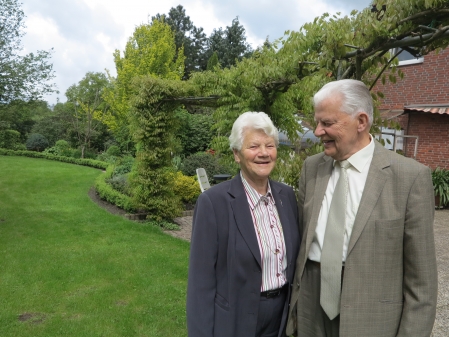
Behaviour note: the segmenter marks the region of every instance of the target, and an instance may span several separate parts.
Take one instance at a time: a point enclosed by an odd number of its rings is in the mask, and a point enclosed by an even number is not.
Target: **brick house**
[[[403,51],[401,55],[399,66],[405,75],[403,80],[398,79],[397,84],[387,83],[383,85],[379,80],[372,92],[381,91],[386,95],[380,106],[381,116],[385,119],[394,119],[400,123],[403,134],[411,137],[403,138],[402,149],[406,157],[414,157],[416,143],[416,160],[434,169],[438,167],[449,169],[449,47],[437,54],[433,52],[418,59]]]

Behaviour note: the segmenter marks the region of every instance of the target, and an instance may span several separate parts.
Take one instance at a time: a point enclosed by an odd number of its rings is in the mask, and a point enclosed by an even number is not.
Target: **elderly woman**
[[[201,194],[196,204],[193,223],[187,295],[187,314],[188,336],[193,337],[266,337],[285,336],[284,329],[286,320],[290,286],[294,274],[295,262],[299,249],[300,238],[297,227],[298,219],[296,198],[293,189],[286,185],[270,180],[269,176],[275,165],[277,154],[278,132],[269,117],[264,112],[245,112],[235,121],[229,139],[235,160],[240,166],[240,173],[231,180],[219,184]]]

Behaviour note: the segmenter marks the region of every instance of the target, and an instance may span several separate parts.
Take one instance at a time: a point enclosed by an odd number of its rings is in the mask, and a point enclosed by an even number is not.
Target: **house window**
[[[406,65],[414,64],[423,63],[424,59],[424,57],[422,56],[417,58],[407,51],[403,50],[398,56],[399,66]],[[391,55],[393,56],[401,49],[399,48],[395,48],[391,50]]]

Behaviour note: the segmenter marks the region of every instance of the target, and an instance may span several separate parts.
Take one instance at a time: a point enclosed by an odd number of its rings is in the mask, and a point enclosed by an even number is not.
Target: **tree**
[[[205,70],[212,71],[216,68],[214,67],[220,67],[220,64],[218,59],[218,55],[216,51],[214,51],[214,52],[210,58],[209,59],[207,65],[207,69]]]
[[[48,141],[43,135],[39,134],[31,134],[27,140],[26,143],[26,148],[29,150],[41,152],[47,148],[49,144]]]
[[[48,140],[50,146],[54,146],[58,140],[66,140],[71,142],[75,146],[76,139],[72,141],[70,136],[73,114],[71,103],[64,103],[58,102],[54,107],[52,114],[46,115],[39,118],[33,126],[31,132],[41,134]]]
[[[16,0],[0,0],[0,104],[8,103],[14,100],[33,100],[40,99],[44,95],[55,91],[55,85],[47,83],[55,76],[49,61],[51,55],[51,51],[39,51],[22,56],[18,54],[22,51],[21,40],[23,36],[24,22],[23,24],[24,13],[20,7],[22,5]]]
[[[101,120],[106,113],[109,107],[103,98],[103,93],[109,84],[108,78],[102,73],[98,73],[88,72],[82,80],[77,85],[73,85],[68,88],[66,92],[67,101],[72,110],[72,116],[71,121],[72,127],[76,134],[81,151],[81,158],[84,158],[84,154],[85,150],[91,148],[91,142],[94,137],[100,130],[102,125]]]
[[[246,42],[245,29],[239,22],[238,17],[236,17],[232,22],[231,26],[227,26],[224,31],[222,28],[214,29],[208,40],[208,51],[205,53],[208,61],[215,51],[217,53],[219,62],[222,67],[228,68],[244,58],[250,56],[252,52],[250,45]]]
[[[185,57],[185,69],[182,79],[187,80],[192,72],[201,70],[204,63],[204,55],[207,42],[207,37],[202,28],[198,28],[191,22],[190,17],[186,15],[185,10],[180,4],[176,8],[172,7],[167,16],[165,15],[158,14],[154,17],[152,19],[164,20],[171,28],[174,33],[174,36],[177,53],[176,60],[178,56],[178,51],[182,49]]]
[[[14,100],[6,104],[0,105],[0,123],[6,129],[18,131],[20,135],[20,142],[24,144],[36,121],[52,113],[48,106],[47,102],[43,101],[30,101]]]
[[[395,55],[390,55],[389,50],[395,47],[405,47],[416,53],[423,54],[446,47],[449,43],[449,0],[414,0],[412,7],[409,0],[386,0],[377,2],[377,9],[371,7],[359,12],[353,11],[350,16],[340,17],[339,13],[332,16],[326,13],[312,22],[304,25],[299,31],[287,32],[285,37],[256,50],[251,57],[243,58],[232,67],[198,73],[194,73],[189,81],[182,85],[163,81],[147,83],[148,87],[141,90],[141,99],[148,103],[145,109],[159,113],[162,108],[167,115],[170,109],[176,109],[182,104],[211,105],[215,107],[214,116],[216,136],[212,143],[214,149],[232,156],[227,139],[234,121],[243,111],[265,111],[279,129],[287,132],[289,139],[294,141],[298,136],[297,132],[302,130],[298,120],[307,121],[314,126],[313,111],[311,100],[314,93],[327,82],[343,78],[354,78],[361,79],[370,87],[383,76],[385,69],[391,69],[388,79],[393,82],[403,75],[395,66]],[[374,134],[382,124],[376,109],[373,127]],[[224,32],[215,33],[217,46],[223,43]],[[145,112],[142,107],[134,120],[141,121]],[[302,165],[302,157],[291,165],[296,169]],[[306,155],[319,151],[319,147],[313,147]],[[377,102],[382,93],[372,93]],[[172,121],[167,120],[165,124],[169,125]],[[186,91],[191,94],[182,96]]]
[[[164,18],[159,19],[153,19],[152,24],[146,24],[136,27],[132,37],[129,38],[124,52],[123,57],[118,49],[114,53],[114,57],[117,73],[117,78],[110,78],[112,86],[106,89],[104,96],[105,101],[109,104],[110,108],[102,117],[104,122],[113,133],[117,140],[122,146],[122,150],[129,151],[129,147],[132,138],[129,131],[129,122],[128,117],[131,105],[130,101],[136,90],[132,83],[138,78],[147,75],[157,78],[172,79],[181,79],[184,74],[184,63],[183,48],[177,51],[174,39],[174,34],[169,25],[164,22]]]

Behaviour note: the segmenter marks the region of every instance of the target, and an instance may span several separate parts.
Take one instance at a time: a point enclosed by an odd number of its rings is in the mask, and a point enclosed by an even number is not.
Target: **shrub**
[[[96,159],[102,161],[107,162],[111,164],[116,164],[118,158],[117,157],[108,155],[106,152],[103,152],[98,155],[97,155]]]
[[[97,154],[91,150],[85,149],[84,152],[84,158],[92,159],[96,159],[97,158]],[[71,149],[70,152],[70,157],[77,158],[81,158],[82,153],[81,149]]]
[[[106,169],[109,165],[109,164],[101,161],[89,159],[78,159],[70,157],[58,156],[51,154],[47,154],[43,152],[39,152],[20,150],[16,150],[0,149],[0,155],[9,155],[24,156],[34,158],[41,158],[45,159],[58,161],[75,164],[101,169]]]
[[[179,196],[183,202],[188,203],[195,203],[197,199],[201,192],[199,185],[196,179],[193,177],[183,175],[182,172],[177,172],[172,175],[174,182],[174,190],[175,194]]]
[[[31,134],[28,138],[26,142],[26,146],[28,150],[41,152],[47,148],[49,144],[48,141],[43,135],[39,134]]]
[[[129,187],[127,177],[126,175],[114,175],[110,178],[105,180],[107,183],[111,185],[113,189],[123,194],[128,195],[129,195]]]
[[[114,169],[113,175],[123,175],[128,173],[131,172],[134,162],[134,158],[131,156],[126,156],[116,160],[117,164],[117,165]]]
[[[439,201],[439,205],[435,205],[439,207],[446,206],[449,202],[449,170],[442,169],[438,167],[432,172],[432,181],[434,189],[434,193]]]
[[[191,155],[184,159],[181,167],[183,175],[192,176],[196,176],[196,168],[204,168],[208,176],[209,180],[212,180],[213,175],[217,174],[228,173],[226,168],[219,163],[218,157],[206,152],[200,152],[195,154]]]
[[[115,145],[111,145],[107,150],[106,153],[110,156],[120,157],[121,156],[121,152],[119,147]]]
[[[17,149],[20,144],[21,133],[15,130],[0,130],[0,148],[11,149],[13,150]]]
[[[113,166],[108,166],[105,174],[101,174],[96,180],[94,186],[101,199],[105,200],[129,212],[136,212],[136,207],[134,206],[130,197],[116,190],[110,185],[106,181],[112,177],[113,170]]]

